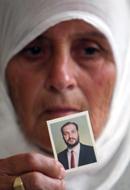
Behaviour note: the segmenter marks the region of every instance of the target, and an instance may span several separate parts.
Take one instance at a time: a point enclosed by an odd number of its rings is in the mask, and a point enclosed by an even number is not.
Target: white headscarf
[[[117,70],[117,77],[112,99],[111,107],[108,120],[101,135],[96,141],[96,145],[100,164],[96,167],[91,169],[86,169],[76,173],[67,174],[66,178],[67,186],[67,190],[73,189],[77,190],[81,189],[82,190],[106,190],[110,189],[119,178],[127,166],[130,159],[129,145],[130,141],[130,133],[129,129],[130,115],[130,89],[129,85],[130,77],[130,29],[129,1],[127,0],[51,0],[0,0],[0,158],[19,153],[31,151],[31,150],[38,151],[37,148],[27,142],[19,128],[16,115],[14,109],[7,92],[5,75],[5,71],[9,60],[21,50],[30,42],[50,27],[62,21],[74,19],[81,19],[92,25],[103,33],[107,38],[112,50]]]

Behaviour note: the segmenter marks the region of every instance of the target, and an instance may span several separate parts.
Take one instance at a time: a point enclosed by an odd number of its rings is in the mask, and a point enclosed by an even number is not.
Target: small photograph
[[[59,161],[63,165],[66,170],[66,172],[69,172],[80,169],[84,167],[89,167],[98,164],[98,159],[96,151],[95,143],[89,117],[88,111],[84,111],[86,112],[82,112],[75,114],[47,121],[48,128],[55,159]]]

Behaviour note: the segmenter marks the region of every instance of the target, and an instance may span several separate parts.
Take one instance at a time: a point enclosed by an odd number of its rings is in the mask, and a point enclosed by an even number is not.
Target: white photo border
[[[90,138],[91,136],[92,143],[94,150],[94,151],[96,158],[97,162],[92,163],[81,166],[79,166],[75,168],[67,169],[66,172],[67,173],[74,171],[75,171],[88,167],[92,167],[99,164],[99,161],[96,148],[95,142],[93,134],[91,125],[88,111],[84,111],[79,113],[78,113],[62,117],[46,121],[47,123],[49,133],[52,147],[54,155],[54,157],[57,161],[58,159],[56,149],[54,141],[53,136],[51,129],[51,126],[49,125],[62,121],[67,121],[69,119],[78,118],[76,117],[82,116],[86,116],[86,119],[88,123],[88,127],[90,134]]]

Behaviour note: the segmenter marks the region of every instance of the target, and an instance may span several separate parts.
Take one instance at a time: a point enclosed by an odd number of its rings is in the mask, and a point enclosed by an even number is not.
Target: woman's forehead
[[[97,29],[88,23],[82,20],[74,19],[75,20],[65,21],[61,22],[49,28],[44,32],[43,32],[41,36],[47,36],[52,37],[50,36],[54,35],[58,37],[56,38],[64,36],[65,35],[73,35],[73,37],[84,37],[82,36],[89,37],[94,36],[100,38],[105,38],[105,35],[103,34]]]
[[[29,44],[33,45],[34,42],[41,42],[45,39],[55,41],[58,43],[58,41],[67,40],[74,41],[72,40],[82,39],[86,39],[95,41],[103,44],[110,49],[111,49],[108,41],[104,34],[99,31],[99,30],[88,23],[82,20],[74,19],[75,20],[65,21],[61,22],[57,24],[52,27],[49,28],[39,36],[36,38],[30,43]]]

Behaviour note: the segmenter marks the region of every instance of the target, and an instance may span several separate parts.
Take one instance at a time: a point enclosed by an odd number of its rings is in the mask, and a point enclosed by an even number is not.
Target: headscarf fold
[[[58,0],[12,0],[14,1],[6,0],[0,0],[0,149],[1,158],[7,156],[18,153],[25,152],[32,150],[39,151],[37,148],[28,143],[21,132],[13,106],[8,93],[5,73],[7,65],[12,57],[22,50],[25,46],[50,27],[63,21],[75,19],[80,19],[92,25],[105,35],[111,47],[117,71],[116,82],[112,98],[109,116],[103,131],[99,138],[96,140],[96,144],[100,165],[93,168],[85,169],[77,173],[68,174],[66,178],[67,186],[67,190],[72,189],[90,190],[94,189],[101,190],[106,190],[111,188],[113,184],[117,181],[127,166],[130,159],[129,145],[130,133],[129,129],[130,115],[130,90],[129,86],[130,76],[130,19],[129,0]],[[12,143],[8,144],[7,137],[12,137]],[[14,140],[14,134],[19,137],[19,141]],[[15,144],[15,143],[21,145],[17,148],[12,148]],[[76,178],[77,180],[75,185]]]

